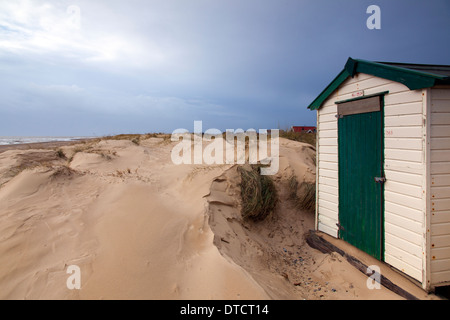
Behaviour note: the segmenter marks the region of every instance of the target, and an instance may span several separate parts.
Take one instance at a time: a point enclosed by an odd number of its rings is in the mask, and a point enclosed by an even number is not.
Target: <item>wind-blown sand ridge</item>
[[[0,299],[396,299],[401,298],[386,289],[369,290],[366,285],[367,278],[337,255],[322,254],[305,244],[304,234],[314,227],[314,213],[298,210],[288,197],[288,179],[294,175],[300,181],[315,179],[314,148],[306,144],[280,139],[280,171],[274,178],[280,201],[271,217],[260,223],[244,222],[240,216],[239,177],[236,165],[173,165],[170,152],[175,144],[162,138],[150,138],[134,143],[129,140],[99,140],[73,145],[60,146],[60,151],[44,149],[10,150],[0,153]],[[66,285],[68,265],[79,265],[81,272],[81,290],[69,290]],[[418,298],[433,298],[411,284],[409,288]]]

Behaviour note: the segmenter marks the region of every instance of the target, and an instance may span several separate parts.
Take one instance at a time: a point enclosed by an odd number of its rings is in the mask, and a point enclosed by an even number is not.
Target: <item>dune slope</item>
[[[149,138],[136,144],[128,140],[103,140],[62,147],[58,150],[10,150],[0,154],[0,299],[395,299],[400,298],[386,289],[369,290],[366,285],[367,278],[337,255],[324,255],[306,245],[304,235],[314,225],[314,213],[299,209],[292,197],[292,178],[299,183],[315,181],[315,149],[309,145],[280,139],[280,170],[273,178],[280,199],[273,214],[261,223],[244,222],[241,216],[240,179],[236,165],[174,165],[170,159],[174,143],[162,138]],[[78,265],[81,275],[81,290],[70,290],[67,286],[68,266]]]

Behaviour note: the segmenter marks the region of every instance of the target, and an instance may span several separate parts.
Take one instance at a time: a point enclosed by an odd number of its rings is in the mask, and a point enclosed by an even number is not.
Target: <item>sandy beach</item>
[[[175,165],[171,160],[171,152],[175,143],[164,137],[144,137],[138,141],[105,139],[55,145],[15,146],[0,151],[0,299],[224,299],[228,300],[251,299],[307,299],[319,300],[362,299],[403,299],[384,287],[371,290],[367,285],[367,277],[352,266],[339,254],[324,254],[306,245],[305,236],[314,226],[314,212],[299,210],[290,199],[289,182],[294,175],[299,183],[315,181],[314,148],[308,144],[280,139],[280,169],[274,179],[279,201],[273,214],[262,222],[244,221],[241,216],[240,177],[237,165]],[[328,239],[368,265],[379,265],[384,275],[419,299],[439,299],[434,295],[428,294],[395,270],[336,239]],[[77,265],[81,272],[81,289],[71,290],[65,285],[68,278],[67,267]]]

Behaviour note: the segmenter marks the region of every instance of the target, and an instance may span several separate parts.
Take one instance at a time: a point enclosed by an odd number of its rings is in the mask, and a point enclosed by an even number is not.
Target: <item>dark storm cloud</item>
[[[293,125],[314,125],[316,115],[305,108],[342,69],[348,57],[385,61],[448,64],[450,6],[448,1],[367,1],[363,0],[321,1],[201,0],[67,1],[47,1],[5,0],[0,5],[0,93],[3,98],[0,104],[0,135],[79,135],[106,134],[126,132],[172,131],[177,128],[191,129],[194,120],[203,120],[205,128],[283,128]],[[382,30],[368,30],[366,8],[372,4],[380,5],[382,15]]]

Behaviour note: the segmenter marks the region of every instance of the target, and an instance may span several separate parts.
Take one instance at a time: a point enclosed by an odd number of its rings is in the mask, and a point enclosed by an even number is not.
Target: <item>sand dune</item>
[[[162,143],[161,139],[153,139],[137,146],[129,141],[103,141],[72,155],[74,147],[64,148],[65,153],[74,157],[65,172],[59,169],[64,167],[66,159],[22,171],[0,188],[0,294],[2,299],[64,299],[68,298],[95,299],[205,299],[267,298],[265,292],[244,270],[224,259],[213,245],[213,235],[206,222],[206,201],[202,197],[209,193],[209,182],[225,168],[204,168],[172,165],[170,161],[170,145]],[[82,275],[82,289],[70,291],[66,286],[66,267],[74,264],[80,267]],[[21,152],[2,154],[2,165],[8,159],[20,158]],[[9,164],[4,164],[2,174],[7,174]],[[17,161],[8,160],[11,168]]]
[[[337,256],[321,254],[305,245],[304,232],[313,228],[314,214],[300,211],[288,200],[287,180],[294,175],[300,181],[314,181],[314,151],[308,145],[281,139],[280,171],[275,178],[281,201],[272,217],[261,223],[245,223],[240,216],[239,180],[235,165],[174,165],[169,155],[174,144],[161,138],[149,138],[138,145],[128,140],[105,140],[61,147],[62,153],[49,150],[10,150],[0,154],[0,299],[386,299],[400,298],[386,289],[367,290],[365,277]],[[78,265],[81,272],[81,290],[69,290],[65,284],[69,276],[66,272],[69,265]],[[415,292],[425,298],[425,293]]]

